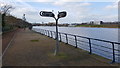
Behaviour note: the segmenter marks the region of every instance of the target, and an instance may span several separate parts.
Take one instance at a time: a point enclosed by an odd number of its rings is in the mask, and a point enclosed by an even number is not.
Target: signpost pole
[[[57,18],[53,18],[56,20],[56,44],[54,56],[55,54],[56,56],[59,51],[59,43],[58,32],[58,18],[56,19]]]

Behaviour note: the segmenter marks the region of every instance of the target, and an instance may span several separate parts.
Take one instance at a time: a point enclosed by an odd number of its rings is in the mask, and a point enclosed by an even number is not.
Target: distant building
[[[81,25],[116,25],[120,24],[120,22],[118,21],[113,22],[109,22],[97,21],[91,21],[89,22],[81,23]]]
[[[90,24],[93,25],[100,25],[104,22],[102,21],[90,21]]]
[[[69,23],[68,27],[74,27],[76,25],[70,24]]]
[[[79,25],[89,25],[91,23],[89,22],[83,22]]]
[[[120,24],[120,22],[118,21],[114,22],[105,22],[101,23],[104,25],[115,24],[113,25],[117,24],[116,25],[119,24]]]
[[[81,24],[76,23],[73,23],[68,25],[69,27],[73,27]]]

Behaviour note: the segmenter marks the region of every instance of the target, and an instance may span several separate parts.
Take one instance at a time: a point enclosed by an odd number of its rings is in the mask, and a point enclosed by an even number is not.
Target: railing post
[[[48,31],[48,37],[50,37],[49,30]]]
[[[45,34],[47,37],[47,31],[45,29]]]
[[[40,34],[42,34],[42,29],[40,29]]]
[[[68,39],[67,34],[65,34],[66,36],[66,44],[68,44]]]
[[[49,36],[48,33],[48,29],[47,32],[47,36]]]
[[[52,31],[50,31],[51,33],[51,38],[53,38]]]
[[[43,30],[43,34],[45,35],[45,30]]]
[[[61,37],[61,33],[59,33],[60,39],[60,43],[62,41]]]
[[[44,35],[44,30],[42,30],[42,34]]]
[[[115,61],[115,54],[114,47],[114,43],[112,43],[113,54],[113,58],[112,63],[116,62]]]
[[[40,30],[40,35],[41,33],[41,28]]]
[[[45,30],[43,30],[43,34],[45,35]]]
[[[47,35],[47,30],[45,30],[46,32],[46,37]]]
[[[47,30],[45,30],[46,32],[46,37],[47,35]]]
[[[90,38],[88,38],[89,42],[90,51],[89,54],[92,54],[91,42]]]
[[[55,38],[54,39],[56,40],[56,34],[55,36],[56,32],[54,32],[54,36]]]
[[[74,34],[75,40],[75,44],[76,44],[75,48],[77,48],[77,38]]]
[[[44,30],[42,30],[42,34],[44,35]]]
[[[45,31],[45,36],[46,34],[46,29]]]
[[[43,35],[43,28],[41,34]]]
[[[45,29],[44,31],[44,36],[45,34]]]

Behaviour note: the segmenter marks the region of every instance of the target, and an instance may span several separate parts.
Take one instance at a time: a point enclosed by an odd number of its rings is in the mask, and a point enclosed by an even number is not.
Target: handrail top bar
[[[71,34],[61,32],[57,32],[60,33],[65,34],[73,36],[75,36],[83,38],[95,40],[100,41],[111,43],[120,44],[119,42],[115,42],[109,41],[98,39],[86,37],[81,36],[77,35]],[[43,29],[41,30],[45,30],[47,29]],[[52,30],[48,30],[46,31],[50,31]],[[51,31],[54,32],[56,31]]]

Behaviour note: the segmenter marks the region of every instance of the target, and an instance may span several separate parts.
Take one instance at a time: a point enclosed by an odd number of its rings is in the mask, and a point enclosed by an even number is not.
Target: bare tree
[[[0,10],[2,14],[2,27],[6,26],[5,25],[5,18],[6,14],[10,14],[11,9],[14,9],[12,5],[10,5],[6,4],[2,6],[1,5]]]
[[[15,8],[11,5],[6,4],[6,5],[0,7],[0,12],[1,10],[2,14],[9,14],[12,9],[13,9]]]

